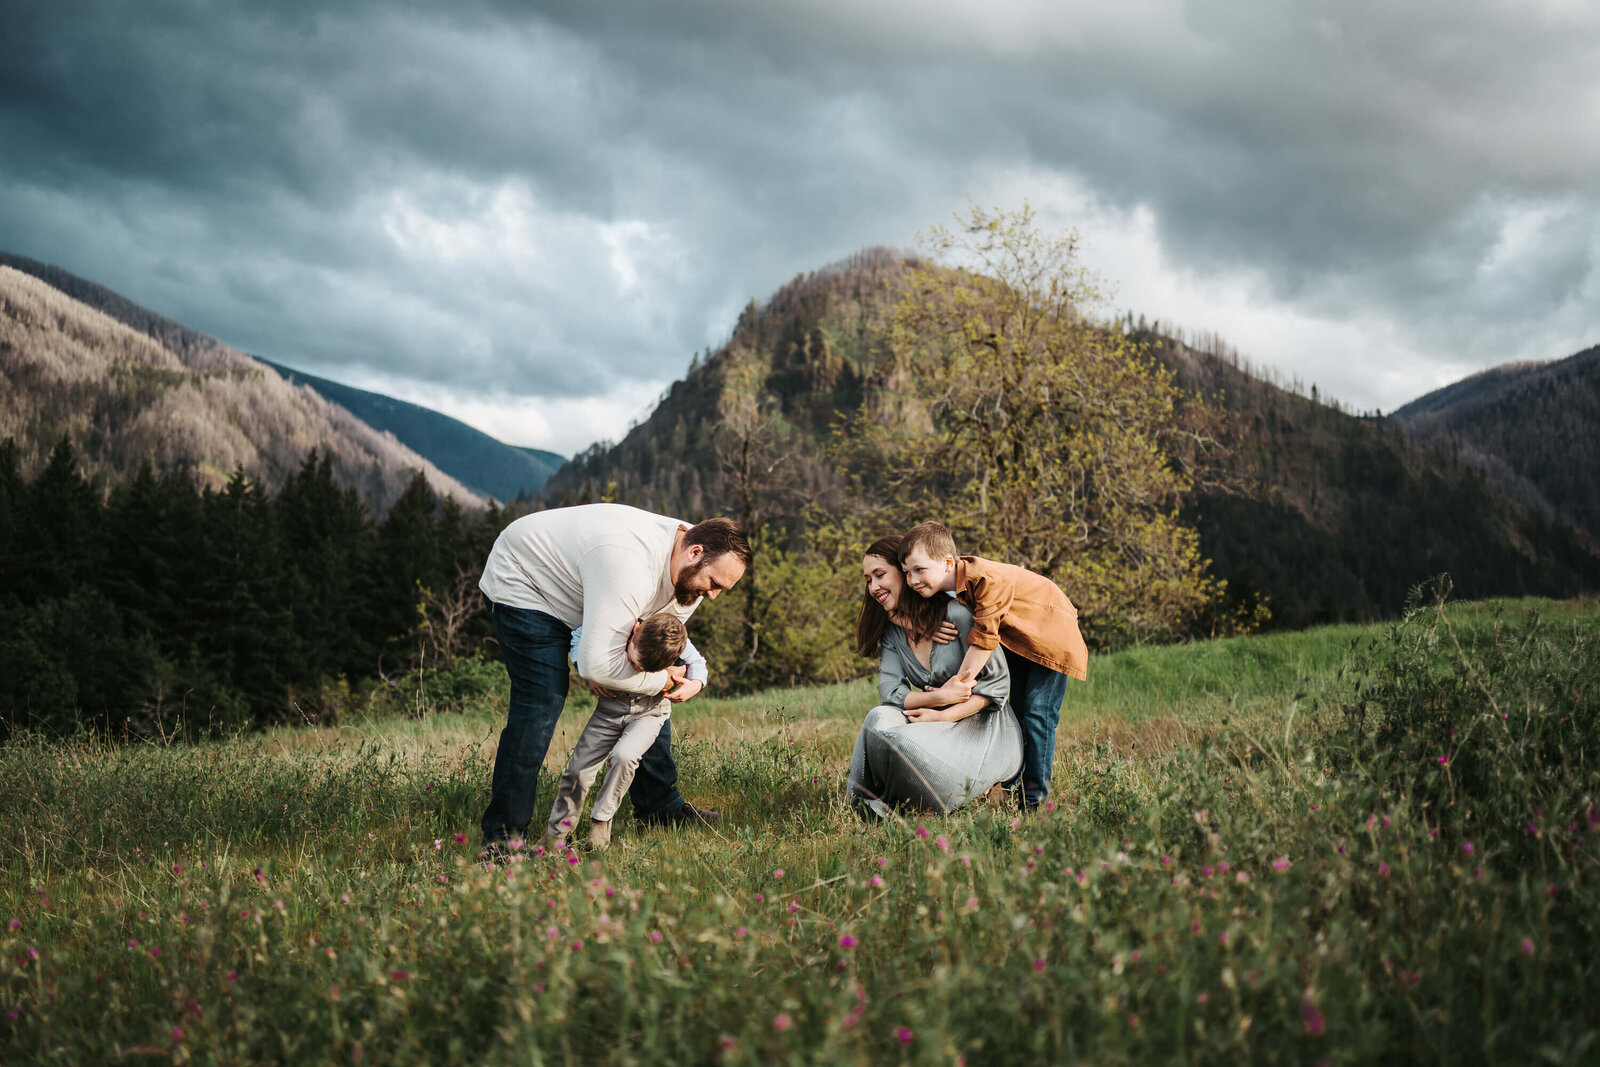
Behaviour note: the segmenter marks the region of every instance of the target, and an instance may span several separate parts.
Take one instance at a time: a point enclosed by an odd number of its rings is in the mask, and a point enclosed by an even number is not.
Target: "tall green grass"
[[[1059,752],[1055,806],[1032,817],[982,805],[946,818],[864,823],[842,801],[842,746],[872,695],[864,684],[691,702],[675,717],[684,789],[728,812],[717,831],[642,831],[625,824],[605,855],[534,856],[492,872],[473,863],[499,696],[461,715],[369,723],[190,747],[19,743],[0,750],[0,1008],[0,1060],[394,1063],[1143,1062],[1587,1062],[1596,1054],[1597,754],[1600,614],[1590,605],[1520,604],[1424,611],[1393,627],[1339,628],[1098,657],[1092,682],[1069,693],[1066,720],[1087,731]],[[1111,727],[1167,718],[1182,728],[1181,744],[1119,744]]]

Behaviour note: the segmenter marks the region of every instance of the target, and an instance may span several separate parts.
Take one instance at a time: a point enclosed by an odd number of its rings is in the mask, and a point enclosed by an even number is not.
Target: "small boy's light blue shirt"
[[[687,667],[686,678],[705,684],[708,680],[708,671],[706,661],[691,642],[686,642],[685,647],[677,662]],[[582,626],[572,629],[570,648],[570,656],[575,660],[583,629]]]

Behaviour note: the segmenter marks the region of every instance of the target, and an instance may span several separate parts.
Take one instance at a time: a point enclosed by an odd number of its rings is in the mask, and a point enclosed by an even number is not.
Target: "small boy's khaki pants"
[[[650,749],[670,715],[671,704],[664,697],[601,697],[592,716],[584,728],[561,779],[548,825],[551,836],[564,841],[573,833],[586,796],[595,781],[602,763],[608,763],[590,818],[604,823],[613,817],[632,781],[643,756]]]

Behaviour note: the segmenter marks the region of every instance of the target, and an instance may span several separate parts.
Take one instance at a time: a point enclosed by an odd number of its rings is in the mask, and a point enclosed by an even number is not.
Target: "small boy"
[[[566,833],[582,810],[586,794],[593,785],[601,764],[610,762],[594,804],[587,840],[591,847],[604,850],[610,842],[612,818],[632,782],[642,757],[652,746],[670,715],[671,703],[663,694],[600,694],[594,712],[582,732],[558,787],[555,803],[541,845],[547,852],[556,853],[567,847]],[[625,655],[635,669],[646,672],[663,670],[675,663],[686,665],[688,678],[704,683],[707,677],[704,659],[689,641],[681,618],[663,611],[635,622],[625,645]],[[575,656],[583,632],[581,627],[572,631],[571,648]]]
[[[909,586],[925,598],[943,593],[959,599],[974,615],[967,649],[958,676],[946,685],[970,685],[998,644],[1006,646],[1011,674],[1010,702],[1022,728],[1023,744],[1022,795],[1024,810],[1032,810],[1048,798],[1059,714],[1069,677],[1086,680],[1087,648],[1079,630],[1077,611],[1061,589],[1048,578],[1016,566],[972,556],[958,556],[951,533],[943,524],[931,522],[916,525],[904,537],[899,558]]]

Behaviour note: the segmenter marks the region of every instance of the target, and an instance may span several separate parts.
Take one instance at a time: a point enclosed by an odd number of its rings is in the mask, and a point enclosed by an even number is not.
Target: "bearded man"
[[[482,821],[484,853],[491,862],[505,855],[509,839],[525,838],[533,816],[538,775],[568,692],[568,654],[572,630],[583,627],[574,658],[579,675],[596,689],[620,693],[662,694],[675,703],[691,699],[705,683],[687,678],[681,665],[655,672],[638,672],[626,656],[627,640],[635,622],[665,609],[686,621],[703,598],[714,599],[741,578],[751,559],[748,541],[733,520],[718,517],[691,526],[676,519],[617,504],[601,503],[536,512],[513,521],[499,536],[487,560],[480,583],[511,683],[507,722],[496,750],[491,799]],[[629,791],[636,820],[647,826],[716,822],[720,815],[689,805],[678,792],[667,724],[641,762]]]

